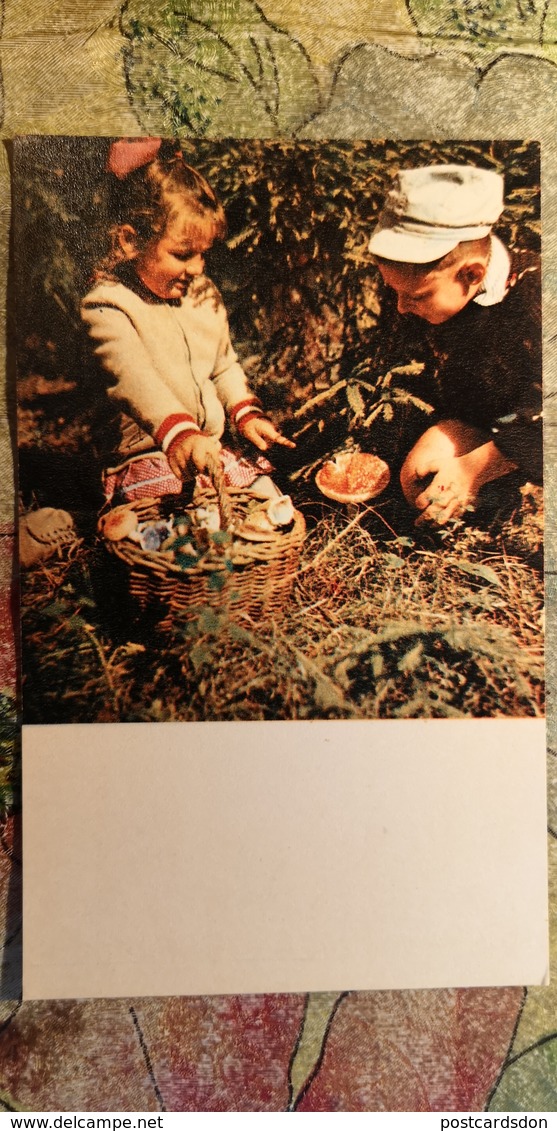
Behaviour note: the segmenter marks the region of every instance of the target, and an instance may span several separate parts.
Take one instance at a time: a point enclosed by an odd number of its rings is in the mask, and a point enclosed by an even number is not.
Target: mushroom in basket
[[[138,516],[133,510],[125,506],[116,507],[100,517],[98,524],[98,530],[107,540],[116,542],[126,538],[131,537],[137,532],[138,524]]]
[[[293,522],[295,513],[293,504],[290,496],[284,495],[266,501],[253,509],[235,532],[238,536],[248,541],[271,541],[279,537],[281,532]]]
[[[318,471],[314,479],[322,494],[331,499],[343,503],[355,503],[364,502],[379,495],[386,487],[390,480],[390,471],[388,465],[376,455],[354,451],[346,451],[337,454],[334,459],[326,462]]]

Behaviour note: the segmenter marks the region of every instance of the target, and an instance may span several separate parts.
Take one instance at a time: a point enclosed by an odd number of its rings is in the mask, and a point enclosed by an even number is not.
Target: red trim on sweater
[[[159,446],[162,444],[166,436],[176,425],[184,423],[194,424],[198,427],[196,420],[191,414],[185,413],[173,414],[165,418],[155,433],[154,438]]]
[[[239,402],[230,409],[229,414],[231,422],[234,423],[238,412],[243,408],[253,405],[253,407],[263,412],[263,407],[259,398],[252,396]]]

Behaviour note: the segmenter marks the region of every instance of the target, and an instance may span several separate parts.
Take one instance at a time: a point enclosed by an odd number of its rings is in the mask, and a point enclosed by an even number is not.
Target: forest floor
[[[24,717],[27,722],[225,720],[535,716],[543,713],[543,655],[542,498],[540,489],[527,487],[517,496],[518,504],[505,516],[474,516],[439,529],[414,528],[411,516],[391,496],[352,508],[297,499],[307,521],[307,535],[290,597],[279,618],[254,620],[208,607],[175,617],[171,631],[161,632],[139,616],[131,630],[123,612],[123,598],[100,543],[82,540],[71,551],[27,571],[22,578],[24,673]]]

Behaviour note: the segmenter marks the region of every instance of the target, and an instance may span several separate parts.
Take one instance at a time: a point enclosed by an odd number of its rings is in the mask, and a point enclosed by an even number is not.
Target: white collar
[[[509,251],[498,237],[492,234],[490,257],[481,291],[474,297],[473,301],[482,306],[490,306],[501,302],[504,298],[508,288],[508,279],[510,271],[511,261]]]

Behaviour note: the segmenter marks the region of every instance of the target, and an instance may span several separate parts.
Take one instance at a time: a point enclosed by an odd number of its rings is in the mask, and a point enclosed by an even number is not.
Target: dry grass
[[[81,548],[73,561],[55,562],[28,574],[24,595],[25,686],[24,707],[27,721],[109,721],[459,717],[539,715],[543,711],[542,582],[538,567],[541,541],[541,503],[538,493],[524,497],[521,510],[496,531],[458,524],[452,531],[399,534],[382,512],[363,508],[351,516],[337,508],[312,526],[289,606],[279,623],[230,622],[225,615],[204,608],[193,620],[178,620],[170,637],[139,628],[130,641],[129,624],[109,616],[107,587],[96,549]]]

